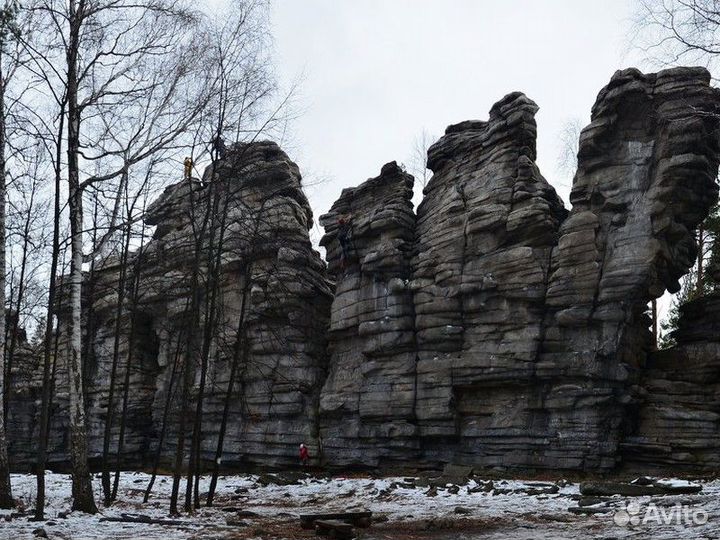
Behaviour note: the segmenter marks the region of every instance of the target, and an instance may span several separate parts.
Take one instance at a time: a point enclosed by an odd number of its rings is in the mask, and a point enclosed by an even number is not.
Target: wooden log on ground
[[[355,537],[353,526],[349,523],[338,520],[315,520],[316,533],[321,536],[328,536],[339,539],[351,539]]]
[[[699,493],[702,489],[702,485],[686,484],[680,484],[676,485],[669,483],[656,482],[648,484],[612,482],[587,482],[580,485],[580,493],[585,496],[610,496],[614,495],[631,496],[664,495],[693,494]]]
[[[187,523],[179,520],[175,520],[158,518],[153,518],[149,516],[137,514],[121,514],[120,517],[106,517],[100,518],[99,522],[112,522],[135,523],[150,524],[171,526],[186,525]]]
[[[310,530],[315,528],[315,522],[318,520],[334,520],[343,521],[351,524],[356,527],[365,528],[369,527],[371,525],[372,517],[372,512],[368,511],[362,512],[328,513],[306,514],[300,515],[301,528]]]

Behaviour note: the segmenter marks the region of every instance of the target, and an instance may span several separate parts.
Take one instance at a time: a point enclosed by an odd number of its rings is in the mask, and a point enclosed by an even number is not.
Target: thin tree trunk
[[[244,271],[245,279],[243,285],[240,312],[238,320],[236,337],[233,347],[231,370],[223,408],[221,423],[213,466],[213,470],[207,500],[207,506],[212,506],[218,479],[224,446],[224,441],[228,422],[232,395],[239,365],[246,366],[247,356],[247,349],[245,335],[245,323],[247,307],[247,301],[252,283],[253,262],[255,255],[255,250],[260,222],[266,200],[262,202],[258,215],[255,217],[250,240],[250,249],[247,255]],[[227,214],[227,203],[223,213]]]
[[[212,475],[207,498],[206,506],[212,506],[220,469],[224,445],[224,441],[228,423],[230,410],[230,405],[238,369],[239,365],[245,363],[247,354],[247,348],[245,345],[245,317],[247,301],[251,282],[251,274],[252,270],[250,265],[246,265],[245,274],[245,281],[243,285],[241,304],[237,328],[236,338],[233,347],[233,352],[231,368],[226,394],[223,406],[223,410],[214,462]]]
[[[38,454],[36,467],[37,481],[37,496],[35,516],[36,521],[44,519],[45,484],[44,470],[46,466],[50,416],[51,387],[57,362],[51,360],[51,352],[52,343],[58,340],[53,331],[54,308],[56,293],[56,280],[60,247],[59,236],[61,172],[62,136],[64,129],[64,123],[65,113],[63,104],[60,112],[55,161],[55,182],[52,253],[44,340],[43,367],[43,386],[38,447]],[[53,358],[57,358],[57,354],[53,354]],[[51,365],[53,374],[51,381]]]
[[[135,337],[137,320],[136,322],[137,305],[139,290],[140,272],[145,240],[144,228],[143,226],[141,242],[139,249],[136,256],[135,273],[133,277],[133,284],[131,300],[132,309],[129,334],[128,339],[128,348],[123,385],[123,394],[119,436],[116,457],[116,465],[112,493],[112,500],[116,499],[119,483],[121,456],[124,448],[124,444],[129,396],[130,379],[132,359],[132,349]],[[127,253],[129,248],[130,232],[128,232],[128,242],[125,248]],[[126,254],[124,265],[127,265],[127,256]]]
[[[210,217],[211,202],[209,193],[208,200],[199,230],[194,228],[194,257],[191,276],[190,291],[190,303],[189,320],[187,324],[187,334],[183,372],[183,385],[181,389],[181,412],[178,433],[170,507],[171,514],[178,515],[177,502],[179,494],[179,485],[182,474],[182,466],[184,458],[186,418],[190,407],[190,391],[194,377],[194,370],[192,360],[198,352],[196,331],[200,321],[200,264],[204,239]],[[186,489],[185,511],[190,512],[192,508],[191,500],[187,493],[192,491],[193,466],[192,448],[189,462]],[[191,200],[190,209],[192,222],[195,223],[195,203],[192,199],[193,192],[191,188],[190,193]]]
[[[82,291],[83,225],[82,192],[79,181],[80,113],[78,102],[77,74],[80,25],[85,1],[70,0],[69,13],[70,33],[67,52],[68,144],[68,168],[69,210],[71,237],[71,263],[69,279],[70,299],[70,321],[67,366],[69,386],[70,434],[71,448],[70,453],[73,483],[73,509],[89,513],[97,513],[97,508],[94,500],[88,462],[86,423],[83,389],[82,356],[81,301]]]
[[[191,295],[190,316],[183,370],[183,383],[181,395],[181,412],[175,466],[175,474],[171,501],[171,505],[177,505],[177,498],[179,494],[179,482],[184,454],[186,418],[189,412],[190,404],[190,391],[194,378],[195,372],[193,359],[197,352],[197,346],[196,329],[199,325],[200,319],[200,294],[199,273],[201,244],[196,247],[196,253],[191,284]],[[191,496],[194,470],[193,466],[194,458],[194,444],[191,444],[191,453],[189,457],[184,511],[188,512],[192,511]]]
[[[179,514],[177,506],[185,447],[185,432],[186,420],[189,410],[190,387],[194,378],[194,372],[192,361],[196,348],[195,329],[199,321],[198,279],[199,267],[199,251],[196,247],[196,253],[191,280],[191,292],[190,307],[188,314],[187,332],[185,352],[183,361],[180,412],[178,431],[178,438],[174,466],[173,483],[170,504],[170,512],[173,516]],[[188,477],[188,484],[192,483],[191,477]],[[191,509],[186,506],[186,512]]]
[[[167,423],[172,402],[173,390],[174,384],[178,369],[181,349],[181,336],[178,336],[178,342],[176,348],[175,355],[167,392],[166,401],[164,407],[160,433],[158,439],[158,445],[156,449],[151,477],[150,481],[146,489],[143,501],[146,503],[149,499],[157,474],[160,462],[162,448],[167,430]],[[186,303],[186,313],[188,308]]]
[[[2,58],[0,58],[0,311],[0,339],[4,339],[0,347],[0,394],[4,400],[7,389],[4,385],[5,371],[5,265],[6,254],[5,239],[6,234],[5,229],[6,177],[5,146],[6,134],[5,130],[4,85],[4,75],[2,71]],[[14,504],[11,487],[9,461],[6,432],[4,406],[0,406],[0,508],[12,508]]]
[[[180,413],[180,417],[178,429],[178,438],[174,465],[173,484],[171,493],[170,508],[171,515],[179,515],[177,505],[184,458],[185,434],[186,418],[189,411],[189,395],[194,373],[191,364],[192,353],[195,349],[194,342],[194,338],[188,338],[187,343],[186,351],[183,364]],[[194,315],[197,311],[197,304],[194,298],[192,299],[190,312],[191,318],[189,325],[192,327],[196,322]],[[187,334],[193,334],[194,330],[190,327]],[[187,482],[192,483],[189,477]],[[191,510],[186,507],[186,511]]]
[[[227,214],[227,204],[228,198],[226,195],[218,224],[212,223],[209,236],[208,255],[208,276],[205,289],[205,315],[201,361],[201,373],[193,432],[194,455],[193,468],[195,472],[193,504],[196,509],[200,507],[199,492],[203,403],[211,347],[216,328],[216,304],[224,238],[225,218]],[[212,182],[211,188],[215,193],[213,194],[212,217],[217,216],[221,192],[216,182]],[[215,239],[215,231],[217,227],[219,236],[216,244]]]
[[[119,353],[121,325],[125,295],[127,261],[129,249],[131,230],[131,225],[129,219],[123,240],[119,275],[117,285],[117,304],[116,308],[113,347],[106,418],[103,441],[102,468],[102,483],[105,505],[109,506],[113,500],[110,476],[109,457],[114,411],[114,399]]]
[[[3,402],[6,418],[8,413],[8,405],[9,393],[12,386],[12,369],[14,361],[14,355],[17,343],[19,328],[19,318],[25,291],[25,277],[27,265],[27,259],[30,234],[30,227],[32,219],[32,212],[35,193],[35,185],[30,196],[30,201],[23,229],[23,243],[20,274],[18,286],[18,294],[15,305],[16,305],[14,317],[11,309],[11,322],[10,343],[7,353],[7,378],[5,382],[6,391],[4,404]]]

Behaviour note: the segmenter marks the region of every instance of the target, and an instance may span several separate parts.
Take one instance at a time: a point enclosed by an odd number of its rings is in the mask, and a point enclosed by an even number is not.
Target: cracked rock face
[[[720,465],[720,403],[717,398],[720,393],[720,294],[714,293],[689,302],[681,307],[678,327],[673,336],[677,343],[674,347],[651,353],[640,378],[641,396],[632,430],[622,443],[624,460],[629,468],[657,470],[685,470],[701,473],[715,472]]]
[[[535,166],[536,105],[521,93],[511,93],[491,108],[489,121],[469,121],[449,127],[444,137],[429,149],[428,163],[434,174],[418,209],[410,280],[415,338],[414,409],[409,417],[420,441],[419,454],[425,463],[460,461],[487,466],[592,470],[613,468],[620,462],[622,438],[631,431],[640,394],[636,385],[649,348],[647,302],[672,289],[692,263],[695,249],[692,232],[717,197],[717,114],[720,98],[704,69],[674,69],[647,76],[635,70],[618,71],[597,98],[590,124],[582,133],[569,213]],[[372,364],[361,343],[346,339],[343,354],[330,356],[330,370]],[[338,276],[337,304],[350,306],[364,298],[349,272]],[[364,397],[362,369],[347,374],[353,385],[344,409],[351,412]],[[347,383],[328,378],[320,401],[335,402]],[[331,435],[336,442],[370,427],[361,414],[353,414],[352,432]],[[328,448],[328,461],[348,461],[345,442]],[[332,220],[324,222],[332,266]],[[372,466],[377,454],[363,453],[358,461]],[[407,446],[407,459],[416,459],[416,447]],[[349,189],[335,205],[342,213]],[[340,313],[334,313],[336,327],[346,320]]]
[[[190,437],[200,376],[202,334],[207,317],[210,288],[200,290],[200,314],[195,319],[189,309],[196,244],[200,246],[199,281],[204,281],[211,263],[207,254],[210,242],[223,244],[216,295],[216,328],[212,336],[203,409],[202,444],[203,460],[213,462],[233,364],[237,366],[229,407],[229,418],[222,461],[230,467],[246,465],[285,466],[296,463],[298,445],[303,442],[317,455],[317,395],[324,378],[327,324],[332,293],[320,255],[312,247],[308,233],[313,216],[302,188],[298,166],[272,141],[233,145],[215,168],[206,171],[204,182],[186,180],[171,186],[149,207],[144,221],[156,227],[153,238],[146,241],[140,262],[136,251],[127,263],[126,298],[131,298],[132,284],[137,277],[138,291],[136,306],[128,303],[121,317],[117,361],[113,442],[118,440],[123,383],[129,362],[129,391],[123,463],[128,467],[150,466],[162,435],[162,461],[168,464],[175,450],[181,414],[179,400],[183,365],[191,363],[190,412],[186,417],[185,432]],[[89,452],[91,461],[97,465],[101,456],[113,360],[119,266],[117,259],[96,270],[92,286],[85,286],[89,351],[86,362]],[[62,437],[51,438],[51,462],[63,462],[67,441]],[[192,342],[187,339],[190,327],[196,331]],[[164,422],[168,394],[173,396]],[[58,395],[59,408],[67,397]],[[238,333],[240,318],[244,321],[242,333]],[[205,233],[198,239],[205,221]],[[212,209],[207,219],[205,209]]]
[[[417,427],[413,424],[415,407],[415,319],[409,282],[415,233],[415,218],[411,202],[413,179],[393,162],[385,165],[379,175],[354,188],[345,189],[330,211],[319,219],[327,232],[319,243],[327,249],[328,268],[337,283],[330,316],[328,376],[320,393],[320,430],[325,454],[336,464],[401,464],[410,455],[418,457]]]
[[[636,400],[632,390],[649,348],[649,322],[644,312],[649,301],[662,295],[665,289],[677,291],[677,279],[687,271],[695,258],[694,230],[717,198],[716,178],[718,167],[718,91],[709,86],[709,75],[705,69],[679,68],[645,76],[635,69],[617,72],[600,93],[592,111],[592,122],[581,133],[577,170],[570,198],[573,205],[570,215],[560,228],[560,239],[553,253],[547,295],[546,333],[536,375],[551,383],[550,423],[557,436],[553,445],[563,457],[573,456],[579,468],[608,468],[618,462],[618,448],[629,417],[626,406]]]
[[[157,359],[161,372],[156,381],[152,412],[154,430],[162,424],[162,416],[179,342],[181,351],[188,321],[184,311],[188,296],[189,274],[187,270],[193,252],[186,239],[193,238],[192,222],[197,229],[213,182],[221,187],[220,203],[209,226],[217,245],[223,232],[218,291],[217,327],[210,351],[211,358],[203,414],[203,456],[213,461],[241,320],[244,339],[237,353],[237,371],[229,407],[230,415],[222,460],[228,464],[287,465],[296,461],[298,445],[303,442],[317,455],[317,391],[324,377],[327,320],[332,292],[325,275],[325,266],[308,238],[313,216],[302,188],[298,166],[273,142],[258,142],[231,146],[225,158],[206,170],[204,185],[176,186],[148,209],[148,222],[159,224],[152,242],[148,243],[141,281],[142,310],[147,313],[158,341]],[[170,429],[169,446],[174,447],[175,435]],[[176,409],[171,415],[176,427],[178,415]],[[197,376],[192,391],[197,391]]]
[[[567,212],[556,194],[534,165],[537,105],[522,94],[514,92],[492,107],[488,122],[468,122],[448,127],[445,136],[429,149],[428,164],[434,174],[426,188],[424,200],[418,208],[417,247],[412,283],[417,335],[417,418],[428,459],[441,461],[470,459],[479,464],[504,464],[514,452],[522,454],[534,435],[532,427],[538,420],[538,394],[532,380],[543,331],[544,301],[552,247],[557,241],[558,229]]]

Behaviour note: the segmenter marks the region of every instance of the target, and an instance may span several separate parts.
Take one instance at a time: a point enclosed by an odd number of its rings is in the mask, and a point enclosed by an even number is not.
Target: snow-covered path
[[[267,538],[313,538],[315,533],[299,529],[298,514],[306,513],[358,510],[372,510],[377,521],[371,528],[360,531],[362,539],[428,538],[457,539],[522,539],[649,538],[664,539],[687,538],[720,538],[720,481],[701,482],[704,489],[700,494],[626,498],[615,496],[594,507],[611,511],[587,515],[570,512],[569,507],[578,507],[579,485],[571,483],[553,484],[514,480],[494,480],[492,484],[477,478],[461,486],[449,485],[435,489],[417,486],[411,478],[306,478],[293,485],[264,484],[266,479],[253,475],[225,476],[219,481],[215,508],[200,508],[194,515],[180,517],[181,524],[172,526],[109,522],[100,521],[104,517],[118,517],[122,514],[140,514],[160,519],[168,518],[168,502],[172,482],[170,477],[160,476],[148,504],[141,503],[149,475],[142,473],[122,473],[119,501],[110,508],[100,508],[100,514],[91,516],[76,512],[66,515],[71,505],[69,475],[47,474],[47,521],[37,523],[20,514],[31,511],[34,503],[35,479],[33,475],[13,475],[13,488],[20,505],[10,521],[8,512],[0,513],[0,540],[32,540],[40,527],[50,539],[76,540],[125,539],[161,540],[170,539],[187,540]],[[636,524],[618,525],[613,518],[632,501],[638,506],[629,508]],[[700,510],[705,513],[706,523],[692,523],[692,515],[672,514],[677,504],[681,509]],[[96,497],[100,492],[100,479],[94,478]],[[201,491],[205,491],[209,483],[207,476],[201,483]],[[663,519],[671,519],[668,525],[658,523]]]

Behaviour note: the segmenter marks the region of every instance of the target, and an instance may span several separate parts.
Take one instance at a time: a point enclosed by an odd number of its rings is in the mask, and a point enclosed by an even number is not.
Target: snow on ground
[[[29,520],[34,502],[35,477],[31,475],[12,475],[13,489],[20,506],[12,513],[0,510],[0,540],[36,539],[34,531],[41,527],[50,539],[75,540],[135,539],[150,540],[225,540],[259,538],[313,538],[315,533],[300,529],[298,514],[370,510],[377,521],[371,528],[360,531],[361,537],[369,540],[390,539],[508,539],[519,540],[543,538],[561,539],[631,539],[720,538],[720,481],[702,481],[703,489],[700,494],[626,498],[615,496],[594,507],[610,512],[587,515],[572,513],[567,508],[578,506],[579,486],[573,483],[559,483],[556,494],[552,483],[514,480],[494,480],[492,486],[479,479],[460,486],[449,485],[435,489],[414,486],[414,480],[403,478],[304,478],[296,485],[262,485],[257,474],[220,477],[214,508],[200,508],[193,516],[168,517],[168,504],[172,481],[170,477],[159,476],[148,504],[141,503],[149,475],[142,473],[122,473],[118,502],[93,516],[75,512],[63,516],[71,507],[69,475],[47,473],[47,521],[37,523]],[[179,525],[154,525],[100,521],[104,517],[118,517],[122,514],[138,514],[158,519],[180,519]],[[615,515],[634,519],[631,524],[616,524]],[[100,499],[100,480],[94,478],[95,497]],[[669,485],[687,485],[684,481],[667,479]],[[207,490],[209,477],[201,481],[201,493]],[[695,523],[693,515],[701,521],[704,514],[706,523]],[[660,524],[661,519],[670,519],[671,524]],[[676,505],[685,510],[673,514]]]

